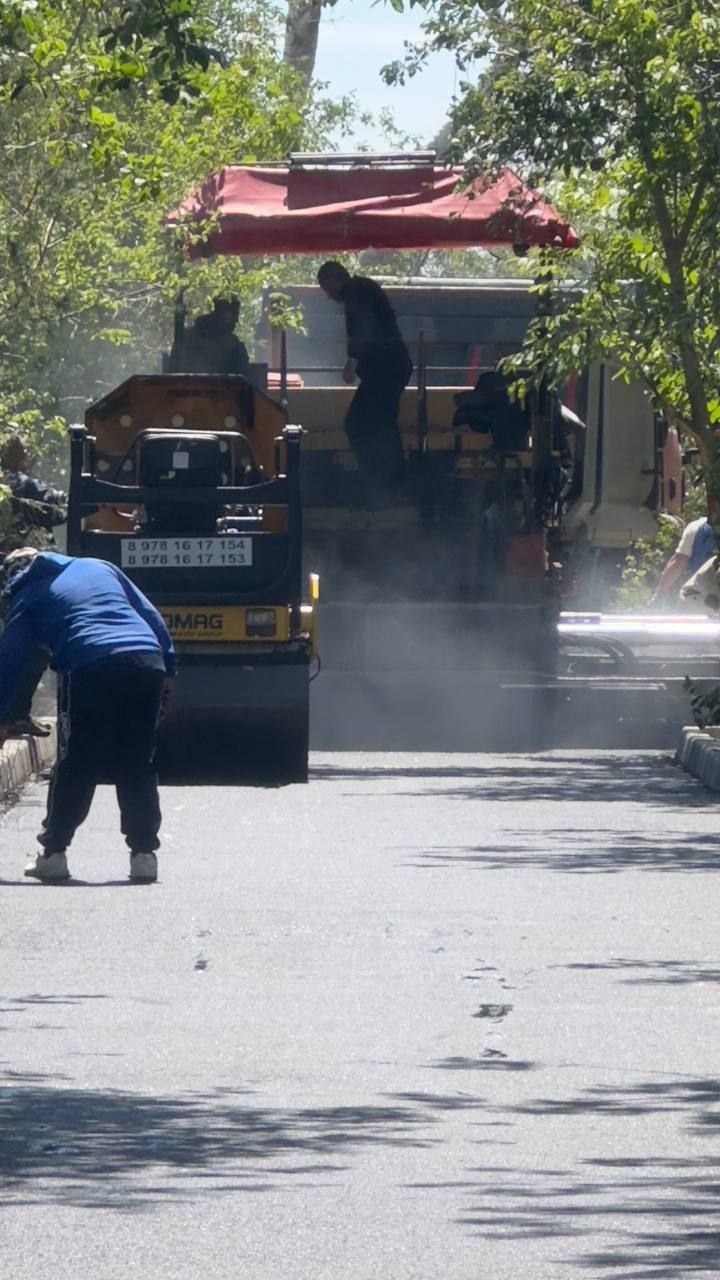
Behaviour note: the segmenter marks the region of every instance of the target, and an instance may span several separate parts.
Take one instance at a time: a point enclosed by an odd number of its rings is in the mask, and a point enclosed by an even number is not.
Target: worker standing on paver
[[[343,380],[351,385],[357,377],[360,384],[354,396],[345,419],[345,429],[366,485],[368,506],[377,507],[384,505],[403,477],[404,457],[397,421],[401,395],[412,374],[412,360],[400,332],[395,314],[386,293],[377,282],[365,277],[352,275],[338,262],[331,260],[323,264],[318,273],[318,283],[328,297],[344,306],[346,323],[348,360],[343,370]]]
[[[157,879],[158,834],[161,820],[154,760],[156,728],[176,670],[172,640],[158,611],[117,567],[92,558],[73,558],[28,547],[11,552],[2,566],[2,591],[8,603],[5,628],[0,639],[0,746],[8,735],[8,714],[27,653],[40,646],[49,649],[55,669],[65,676],[59,728],[58,756],[49,788],[47,813],[38,839],[44,850],[27,864],[25,874],[49,883],[69,879],[66,850],[88,813],[98,781],[114,782],[121,813],[121,828],[130,849],[130,880],[149,883]]]

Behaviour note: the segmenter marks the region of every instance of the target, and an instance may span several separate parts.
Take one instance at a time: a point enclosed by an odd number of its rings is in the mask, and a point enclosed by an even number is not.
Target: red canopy
[[[576,247],[579,242],[573,230],[538,193],[526,187],[512,171],[505,169],[497,179],[477,179],[468,190],[457,190],[463,170],[439,167],[390,166],[384,167],[278,167],[230,166],[213,175],[167,219],[171,226],[190,219],[219,215],[219,221],[206,240],[190,248],[191,256],[311,253],[330,253],[367,249],[408,249],[506,245]]]

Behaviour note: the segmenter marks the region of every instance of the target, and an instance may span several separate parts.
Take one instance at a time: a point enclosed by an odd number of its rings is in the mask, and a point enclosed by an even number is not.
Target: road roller
[[[301,427],[287,424],[285,409],[243,376],[166,374],[133,376],[88,407],[83,425],[72,427],[67,541],[70,555],[99,557],[120,567],[154,603],[166,621],[178,652],[178,676],[172,709],[159,730],[158,767],[161,781],[171,783],[301,782],[307,780],[309,686],[316,667],[314,620],[319,583],[312,573],[306,586],[302,564],[302,514],[300,494]]]

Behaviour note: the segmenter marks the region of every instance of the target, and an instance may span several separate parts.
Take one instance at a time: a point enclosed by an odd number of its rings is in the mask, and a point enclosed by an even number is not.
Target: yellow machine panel
[[[287,414],[281,406],[245,379],[200,375],[171,374],[133,377],[91,406],[86,415],[86,428],[96,438],[98,451],[122,458],[139,431],[153,429],[196,431],[238,431],[247,437],[257,464],[262,467],[268,480],[275,476],[275,440],[286,424]]]
[[[255,462],[269,481],[276,476],[276,442],[287,422],[287,410],[244,378],[204,375],[164,374],[134,376],[88,408],[85,418],[86,429],[96,442],[98,478],[127,483],[134,466],[130,454],[134,440],[141,430],[162,430],[240,432],[248,442]],[[85,528],[108,532],[129,532],[132,528],[132,508],[101,507],[85,520]],[[263,512],[262,529],[271,532],[284,532],[286,513],[282,508],[266,507]],[[284,469],[284,449],[280,447],[280,468]]]
[[[344,420],[356,388],[332,385],[324,387],[289,387],[288,392],[289,411],[294,422],[301,423],[306,433],[303,445],[304,450],[349,450],[350,446],[343,427]],[[456,434],[452,424],[456,407],[454,399],[459,387],[442,387],[427,388],[428,444],[429,449],[454,451]],[[405,451],[411,453],[418,448],[418,395],[415,388],[408,388],[402,393],[398,416],[398,423]],[[489,436],[480,436],[470,441],[468,447],[475,449],[489,448],[491,443]]]
[[[262,640],[287,641],[289,637],[289,624],[288,609],[278,608],[257,610],[236,606],[214,606],[161,604],[160,611],[174,641],[181,643],[225,643]],[[252,615],[260,612],[274,615],[274,622],[266,621],[262,628],[253,625]]]

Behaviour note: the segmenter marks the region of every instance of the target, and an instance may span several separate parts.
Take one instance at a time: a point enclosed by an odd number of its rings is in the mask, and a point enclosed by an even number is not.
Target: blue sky
[[[381,0],[340,0],[334,7],[326,9],[322,20],[315,74],[317,79],[328,83],[333,94],[355,92],[363,108],[376,115],[383,107],[390,107],[400,130],[419,136],[423,143],[429,142],[443,124],[455,85],[455,66],[451,55],[435,55],[425,70],[403,87],[394,88],[386,85],[379,75],[382,66],[402,56],[404,40],[413,41],[420,33],[421,10],[398,14]],[[384,146],[381,136],[361,126],[355,141]]]

